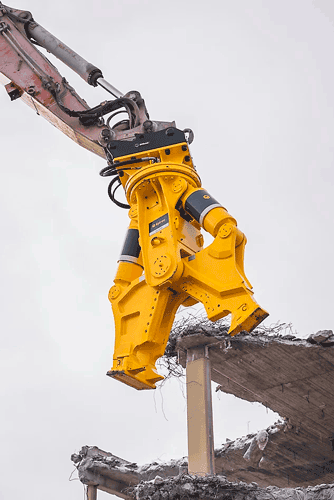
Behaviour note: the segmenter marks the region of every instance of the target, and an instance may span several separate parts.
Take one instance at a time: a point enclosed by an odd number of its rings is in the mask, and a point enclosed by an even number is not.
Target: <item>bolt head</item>
[[[110,301],[114,300],[120,295],[121,291],[120,287],[116,285],[115,285],[110,289],[108,297]]]
[[[232,228],[230,224],[224,223],[220,228],[218,233],[220,238],[226,238],[231,234],[232,230]]]
[[[23,19],[29,19],[31,17],[31,13],[27,11],[23,12],[21,12],[19,13],[19,17]]]
[[[143,124],[143,126],[145,130],[146,131],[147,131],[151,130],[153,126],[153,122],[150,120],[146,120]]]

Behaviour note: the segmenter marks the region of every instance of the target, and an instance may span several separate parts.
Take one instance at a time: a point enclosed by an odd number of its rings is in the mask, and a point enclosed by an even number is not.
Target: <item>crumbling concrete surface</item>
[[[185,500],[194,499],[217,500],[334,500],[334,485],[327,485],[323,484],[315,487],[301,488],[286,488],[282,489],[275,487],[260,488],[254,481],[250,484],[243,482],[231,482],[223,475],[200,477],[191,476],[187,474],[187,463],[186,459],[177,460],[162,464],[154,463],[142,466],[124,460],[96,447],[84,446],[80,452],[70,457],[77,467],[80,480],[86,485],[95,485],[101,490],[124,499],[149,500]]]
[[[108,452],[102,450],[95,446],[83,446],[79,453],[71,455],[71,459],[77,468],[80,481],[84,484],[89,485],[96,485],[101,490],[118,496],[122,498],[132,498],[127,491],[142,481],[149,481],[153,479],[158,475],[163,475],[163,477],[173,477],[185,472],[187,469],[187,461],[183,459],[168,462],[161,464],[154,462],[150,464],[139,466],[135,463],[129,462]]]
[[[141,483],[131,491],[131,497],[137,500],[188,500],[192,499],[219,500],[334,500],[334,485],[323,485],[311,488],[304,489],[300,488],[296,489],[280,489],[275,487],[259,488],[257,484],[235,483],[230,482],[223,476],[195,477],[187,475],[182,475],[175,478],[164,479],[157,477],[153,481]]]

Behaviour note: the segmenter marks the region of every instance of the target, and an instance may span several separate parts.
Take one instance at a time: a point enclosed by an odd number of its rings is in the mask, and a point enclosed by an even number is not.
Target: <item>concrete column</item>
[[[93,485],[88,485],[87,490],[87,500],[97,500],[97,486]]]
[[[214,448],[213,425],[211,383],[211,372],[210,361],[207,347],[203,345],[196,347],[192,347],[187,350],[186,379],[187,387],[187,409],[188,431],[188,470],[190,474],[202,476],[215,474],[214,461]]]

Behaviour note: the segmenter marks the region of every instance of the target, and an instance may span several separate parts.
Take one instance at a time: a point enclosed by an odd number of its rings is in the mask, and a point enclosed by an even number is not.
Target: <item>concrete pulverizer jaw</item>
[[[253,297],[252,287],[244,272],[244,249],[247,241],[245,235],[237,228],[236,221],[222,206],[203,189],[194,190],[185,200],[185,208],[201,225],[205,230],[215,237],[214,241],[209,246],[190,257],[184,263],[184,272],[181,280],[182,284],[181,289],[204,304],[209,320],[215,321],[231,314],[231,321],[230,328],[228,333],[233,336],[243,330],[250,332],[264,320],[268,315],[257,303]]]
[[[109,294],[115,321],[115,346],[112,369],[106,374],[139,390],[156,388],[156,383],[164,378],[157,372],[155,363],[164,353],[175,315],[180,305],[189,306],[201,302],[210,320],[215,321],[231,314],[230,334],[234,335],[243,330],[251,331],[269,314],[254,301],[251,285],[245,275],[243,261],[246,238],[238,228],[236,221],[217,200],[201,187],[201,182],[193,164],[184,132],[172,127],[162,131],[146,133],[125,145],[123,141],[112,141],[109,146],[114,159],[114,167],[124,188],[129,206],[130,223],[113,286]],[[210,233],[215,240],[204,249],[201,228]]]

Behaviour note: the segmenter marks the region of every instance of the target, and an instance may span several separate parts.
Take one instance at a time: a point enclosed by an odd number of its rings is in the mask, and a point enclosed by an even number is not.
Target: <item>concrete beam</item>
[[[129,500],[131,497],[125,492],[129,487],[135,485],[130,481],[121,482],[112,479],[106,475],[103,474],[104,470],[101,470],[102,473],[93,472],[86,470],[83,476],[79,470],[79,478],[84,484],[88,485],[88,500],[97,500],[97,490],[103,491],[107,493],[115,495],[126,500]]]
[[[91,485],[90,484],[87,488],[87,500],[97,500],[97,486]]]
[[[202,346],[193,347],[187,350],[186,378],[187,394],[187,412],[188,434],[188,473],[200,476],[211,475],[215,474],[214,459],[214,442],[211,389],[211,370],[210,361],[207,347],[202,345]]]

